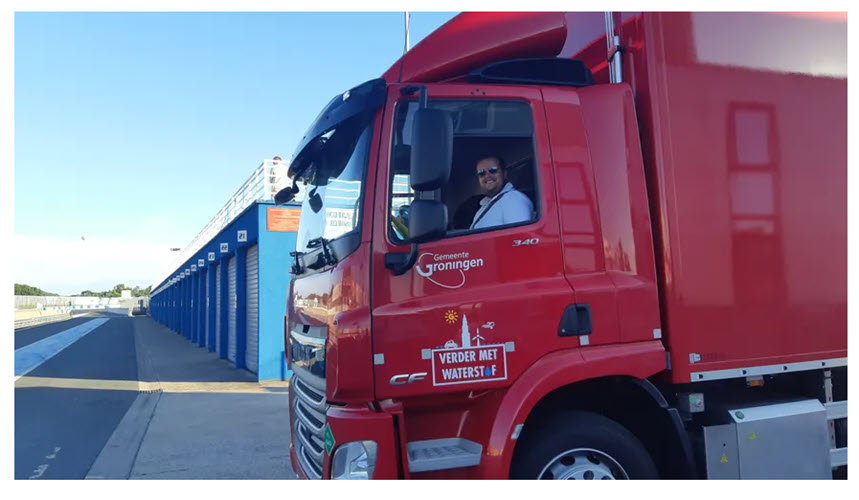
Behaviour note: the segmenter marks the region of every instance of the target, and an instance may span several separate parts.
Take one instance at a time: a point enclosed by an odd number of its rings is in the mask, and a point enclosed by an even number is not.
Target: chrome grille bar
[[[296,398],[294,405],[295,412],[300,421],[312,429],[313,433],[322,433],[324,428],[325,420],[324,415],[314,411],[306,406],[300,399]]]
[[[306,431],[306,429],[302,428],[299,422],[299,430],[298,437],[308,453],[317,461],[321,462],[323,458],[323,453],[324,449],[322,445],[315,442],[314,436]]]
[[[304,470],[310,478],[315,479],[321,479],[322,473],[322,467],[320,463],[315,462],[312,458],[308,456],[306,449],[302,449],[299,456],[301,462]]]
[[[316,392],[310,387],[299,380],[296,380],[295,388],[297,395],[303,399],[312,407],[320,410],[324,408],[325,404],[324,395]]]
[[[308,478],[315,479],[321,479],[323,466],[325,446],[324,439],[325,417],[328,407],[324,394],[299,378],[299,370],[296,370],[292,380],[290,395],[294,419],[292,426],[293,444],[299,464]]]

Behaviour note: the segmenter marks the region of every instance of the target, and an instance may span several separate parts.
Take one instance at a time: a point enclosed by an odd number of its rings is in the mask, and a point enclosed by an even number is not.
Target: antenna
[[[625,48],[621,43],[621,38],[616,33],[616,28],[614,20],[614,12],[605,12],[606,34],[609,67],[610,83],[618,83],[623,81],[622,68],[622,62],[621,58]]]
[[[404,55],[410,48],[409,33],[410,13],[405,10],[404,15],[405,38]]]

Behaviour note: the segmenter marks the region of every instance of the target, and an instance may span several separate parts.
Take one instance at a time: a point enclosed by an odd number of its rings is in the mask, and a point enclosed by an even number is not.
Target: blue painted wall
[[[260,331],[259,342],[259,380],[288,379],[292,372],[286,370],[284,352],[284,317],[286,313],[286,301],[289,283],[292,276],[288,271],[291,264],[290,252],[294,251],[296,242],[296,232],[270,232],[266,231],[268,210],[274,204],[261,204],[259,212],[260,241],[259,252],[260,265],[259,274],[259,327]]]

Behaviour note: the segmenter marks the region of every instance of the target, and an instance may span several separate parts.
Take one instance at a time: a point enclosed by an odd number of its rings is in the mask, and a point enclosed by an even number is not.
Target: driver
[[[489,156],[478,161],[476,165],[476,173],[484,199],[480,199],[480,208],[475,215],[470,229],[478,229],[526,221],[531,219],[533,212],[533,204],[527,196],[514,188],[512,184],[507,180],[506,165],[502,158],[495,156]]]

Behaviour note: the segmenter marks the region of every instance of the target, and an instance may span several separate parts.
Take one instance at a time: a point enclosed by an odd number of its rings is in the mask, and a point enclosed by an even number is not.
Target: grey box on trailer
[[[724,424],[704,427],[705,459],[707,478],[712,479],[739,479],[740,476],[736,426],[732,424]]]
[[[721,478],[735,478],[731,454],[731,433],[735,436],[738,477],[742,479],[830,479],[831,473],[830,446],[826,410],[818,400],[805,400],[793,402],[762,406],[731,409],[728,413],[733,423],[705,428],[704,434],[706,461],[708,477]]]

